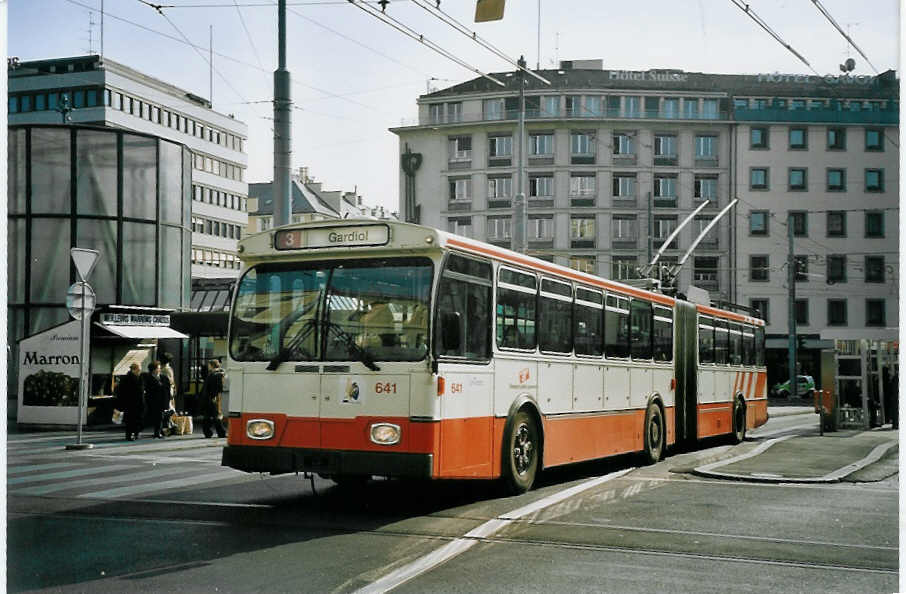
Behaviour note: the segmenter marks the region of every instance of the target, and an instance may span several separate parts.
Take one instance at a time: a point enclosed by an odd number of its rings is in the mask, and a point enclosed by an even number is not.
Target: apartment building
[[[208,100],[111,60],[95,55],[20,62],[16,68],[8,70],[8,92],[9,124],[95,124],[149,134],[186,145],[192,152],[191,175],[192,197],[191,229],[192,233],[191,272],[193,278],[218,277],[235,277],[238,273],[237,241],[247,222],[246,143],[248,132],[247,125],[231,116],[214,111]]]
[[[898,261],[898,81],[893,70],[877,76],[851,75],[714,74],[665,69],[634,71],[604,69],[601,60],[562,62],[560,69],[538,71],[550,84],[514,72],[490,74],[505,87],[483,77],[418,97],[418,120],[391,130],[398,135],[401,156],[400,209],[411,220],[511,248],[513,199],[517,191],[519,88],[524,84],[526,118],[524,152],[528,253],[617,280],[632,278],[692,210],[709,201],[663,253],[659,263],[674,268],[715,215],[737,197],[740,201],[705,237],[679,269],[675,287],[682,294],[692,285],[708,290],[712,299],[754,306],[768,319],[768,342],[778,369],[786,348],[786,217],[793,210],[796,254],[800,266],[796,305],[807,358],[840,338],[887,338],[898,325],[896,272]]]

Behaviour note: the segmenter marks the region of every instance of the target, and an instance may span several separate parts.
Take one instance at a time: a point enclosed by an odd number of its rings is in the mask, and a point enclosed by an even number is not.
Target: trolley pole
[[[519,141],[517,172],[517,193],[514,199],[513,225],[513,250],[523,253],[527,252],[527,224],[526,199],[524,188],[525,132],[525,77],[524,70],[520,70],[520,74],[518,134]],[[518,65],[523,69],[527,66],[523,55],[519,58]]]
[[[797,372],[796,368],[797,352],[797,340],[796,307],[795,303],[796,297],[795,285],[796,279],[796,261],[794,253],[794,232],[793,217],[791,213],[788,217],[788,297],[789,301],[788,306],[788,346],[790,389],[789,388],[790,398],[797,397]]]
[[[273,158],[274,172],[273,189],[274,227],[289,224],[291,213],[291,115],[292,105],[290,91],[290,74],[286,67],[286,0],[278,0],[278,68],[274,73],[274,153]]]

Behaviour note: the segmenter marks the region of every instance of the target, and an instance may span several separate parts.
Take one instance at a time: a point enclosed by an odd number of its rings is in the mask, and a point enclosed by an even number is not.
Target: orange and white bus
[[[229,334],[229,438],[223,453],[223,465],[250,472],[315,472],[343,483],[369,476],[502,479],[512,492],[527,491],[542,468],[638,451],[651,463],[660,459],[668,447],[724,434],[742,441],[747,430],[768,420],[763,320],[640,289],[431,228],[398,222],[346,220],[284,226],[244,238],[239,248],[244,267],[233,298]]]

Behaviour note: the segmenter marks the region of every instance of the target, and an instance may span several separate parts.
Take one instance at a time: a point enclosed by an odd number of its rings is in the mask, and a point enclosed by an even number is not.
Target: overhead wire
[[[733,4],[739,8],[753,20],[758,25],[778,42],[807,66],[814,71],[810,63],[787,42],[780,37],[767,23],[752,10],[749,5],[741,0],[730,0]]]
[[[415,40],[449,60],[491,81],[500,86],[505,87],[504,83],[484,72],[469,64],[444,48],[415,31],[400,21],[389,15],[370,6],[366,3],[359,0],[346,0],[351,4],[368,14],[407,36]]]
[[[241,9],[237,1],[238,0],[234,0],[234,4],[241,24],[258,63],[263,68],[264,66],[250,32],[247,26]]]
[[[812,2],[815,6],[827,19],[847,41],[866,61],[876,74],[879,74],[878,70],[872,63],[867,56],[852,39],[851,36],[844,31],[831,15],[829,11],[821,4],[819,0],[812,0]]]

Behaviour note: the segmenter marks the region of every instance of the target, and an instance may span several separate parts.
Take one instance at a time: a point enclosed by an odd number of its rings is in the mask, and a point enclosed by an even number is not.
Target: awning
[[[158,338],[188,338],[188,336],[169,327],[165,326],[122,325],[112,325],[96,323],[96,325],[118,336],[135,339]]]

